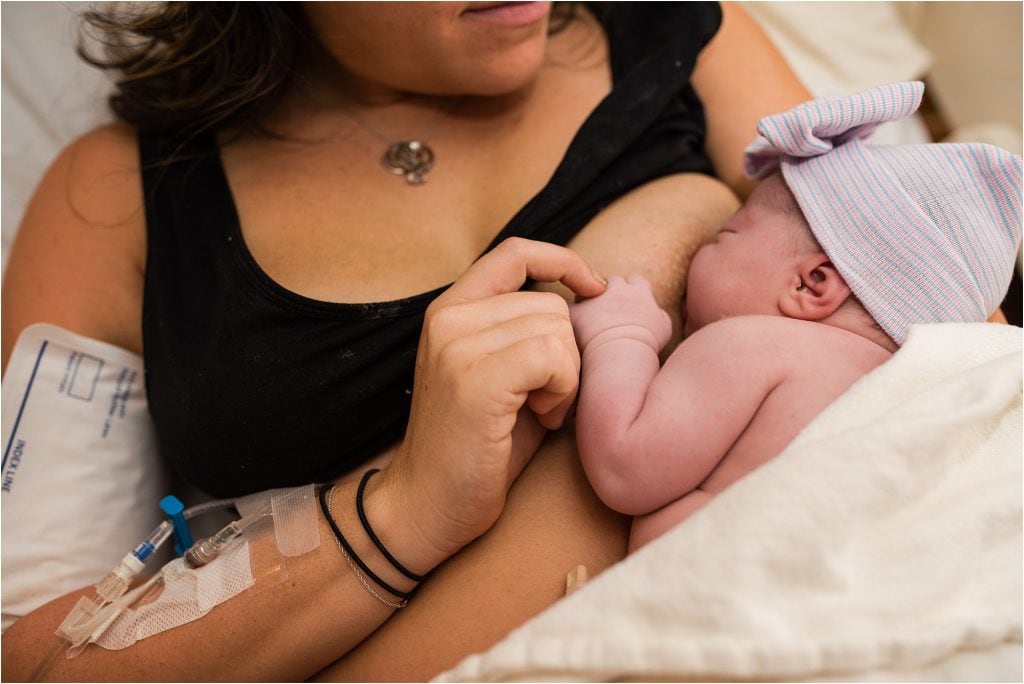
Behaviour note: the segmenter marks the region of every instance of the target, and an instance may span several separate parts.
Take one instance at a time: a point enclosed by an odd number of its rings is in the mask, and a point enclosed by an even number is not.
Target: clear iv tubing
[[[219,500],[215,500],[199,504],[186,509],[181,513],[186,520],[211,511],[229,507],[235,505],[235,500],[231,499],[223,499]]]
[[[132,552],[135,558],[144,563],[168,539],[173,532],[173,524],[165,520],[160,523]],[[196,505],[186,509],[181,513],[186,520],[202,514],[234,505],[234,500],[225,499],[216,500]]]
[[[118,566],[104,576],[95,586],[95,596],[91,598],[83,596],[58,628],[57,634],[60,638],[55,646],[33,674],[33,682],[42,673],[59,651],[62,641],[69,642],[68,657],[76,655],[91,641],[97,638],[122,611],[161,578],[160,574],[154,575],[150,580],[126,594],[131,583],[142,571],[147,561],[173,533],[173,524],[165,519],[150,534],[122,559]],[[196,544],[186,552],[186,559],[194,568],[204,565],[217,556],[230,541],[271,513],[271,508],[268,504],[257,511],[230,524],[211,537]],[[234,505],[234,500],[216,500],[194,506],[181,512],[184,518],[189,519],[204,513]]]
[[[123,558],[118,567],[111,571],[95,585],[97,597],[103,603],[115,600],[125,592],[133,579],[139,574],[148,560],[173,533],[173,526],[171,522],[164,520],[131,552]],[[188,508],[183,511],[184,518],[189,519],[207,512],[228,507],[234,504],[234,500],[225,499],[211,501]]]
[[[230,523],[213,535],[196,543],[185,552],[184,557],[187,564],[194,568],[200,567],[208,563],[218,556],[228,543],[259,522],[265,517],[271,515],[271,507],[269,503],[250,514]]]

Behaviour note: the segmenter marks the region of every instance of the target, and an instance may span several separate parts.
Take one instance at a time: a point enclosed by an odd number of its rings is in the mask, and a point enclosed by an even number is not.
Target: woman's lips
[[[551,2],[504,2],[502,3],[475,3],[463,12],[463,16],[475,21],[482,21],[497,25],[509,27],[516,27],[530,25],[542,19],[549,13]]]

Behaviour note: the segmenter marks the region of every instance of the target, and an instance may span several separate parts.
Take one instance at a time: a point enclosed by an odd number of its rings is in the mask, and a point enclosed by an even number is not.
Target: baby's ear
[[[791,318],[812,321],[823,320],[835,312],[851,295],[850,288],[825,253],[817,253],[808,256],[799,261],[787,289],[780,297],[778,306],[782,314]]]

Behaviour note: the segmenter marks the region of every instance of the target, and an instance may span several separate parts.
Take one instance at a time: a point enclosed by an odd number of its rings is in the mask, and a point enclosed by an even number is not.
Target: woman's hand
[[[489,529],[501,513],[509,487],[540,443],[544,430],[560,427],[577,393],[580,361],[565,300],[556,294],[518,291],[528,279],[549,282],[560,281],[583,298],[601,294],[605,284],[576,252],[546,243],[511,238],[483,257],[428,308],[419,345],[410,420],[404,443],[366,500],[388,521],[387,535],[407,556],[401,559],[415,570],[426,571]]]

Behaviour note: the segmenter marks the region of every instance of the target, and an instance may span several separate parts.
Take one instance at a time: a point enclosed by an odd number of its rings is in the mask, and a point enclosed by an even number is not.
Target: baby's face
[[[683,304],[684,334],[688,335],[707,324],[726,317],[753,314],[778,315],[779,296],[792,284],[794,264],[800,255],[813,248],[808,228],[796,202],[779,175],[768,178],[755,190],[741,209],[722,226],[714,242],[703,246],[693,258],[688,275],[686,297]]]

